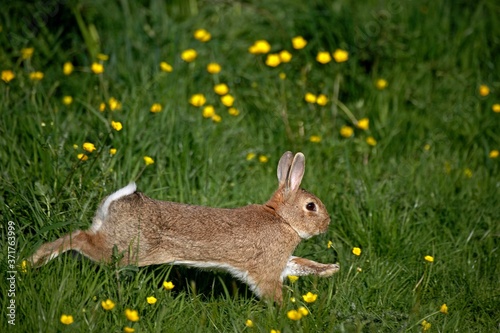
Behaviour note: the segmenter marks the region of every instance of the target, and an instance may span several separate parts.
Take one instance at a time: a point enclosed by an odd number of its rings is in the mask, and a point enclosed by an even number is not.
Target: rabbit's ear
[[[288,176],[287,186],[287,190],[294,192],[298,190],[300,186],[304,174],[305,168],[305,156],[299,152],[294,156],[290,170]]]
[[[280,159],[277,170],[277,175],[279,183],[280,186],[285,184],[287,180],[290,168],[293,158],[293,154],[289,151],[288,151],[284,153]]]

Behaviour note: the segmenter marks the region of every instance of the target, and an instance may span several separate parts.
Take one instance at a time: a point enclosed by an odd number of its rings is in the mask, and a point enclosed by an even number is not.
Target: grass
[[[1,278],[4,282],[9,276],[9,221],[13,221],[15,245],[10,247],[18,265],[42,243],[53,240],[70,231],[88,227],[100,199],[134,179],[141,190],[154,198],[221,207],[233,207],[266,201],[276,187],[275,166],[285,150],[304,151],[308,163],[303,186],[323,200],[333,219],[327,234],[302,242],[295,253],[320,262],[339,262],[342,270],[331,278],[306,277],[286,284],[283,308],[256,299],[247,288],[222,272],[208,272],[166,265],[141,268],[97,264],[68,253],[38,269],[16,267],[15,296],[1,297],[2,327],[13,332],[118,332],[129,326],[140,332],[269,332],[273,329],[283,332],[423,332],[422,320],[431,323],[430,332],[494,332],[499,330],[500,278],[500,226],[499,159],[490,153],[500,150],[500,114],[492,110],[500,101],[499,56],[500,8],[494,0],[473,3],[444,1],[367,2],[331,1],[201,2],[99,2],[83,0],[75,3],[9,3],[0,14],[1,71],[12,70],[16,78],[0,84],[0,132]],[[250,54],[247,48],[260,38],[269,41],[272,53],[286,49],[294,55],[291,61],[272,68],[265,64],[266,56]],[[202,117],[202,110],[189,104],[190,96],[201,92],[222,118],[219,123]],[[214,84],[227,83],[240,115],[232,117],[213,91]],[[321,64],[316,61],[318,51],[348,50],[348,62]],[[306,92],[328,96],[326,106],[304,102]],[[306,306],[310,314],[297,321],[289,320],[286,312]],[[181,51],[192,47],[199,53],[195,62],[187,63],[180,58]],[[211,32],[213,38],[204,44],[192,36],[199,27]],[[293,50],[290,39],[301,34],[309,43],[303,50]],[[140,320],[132,324],[123,314],[126,308],[138,310]],[[205,68],[210,61],[220,63],[222,72],[210,75]],[[104,64],[104,74],[96,75],[89,70],[93,61]],[[15,326],[8,324],[8,306],[15,300]],[[68,77],[62,73],[63,62],[71,61],[76,69]],[[315,303],[305,303],[301,296],[310,291],[319,296]],[[106,298],[115,301],[115,309],[106,312],[100,305]],[[351,126],[355,133],[348,139],[340,135],[341,126]],[[363,118],[369,118],[369,129],[359,129],[354,122]],[[112,96],[121,103],[121,108],[111,112],[109,101]],[[45,73],[38,83],[28,77],[33,70]],[[70,326],[59,322],[62,314],[74,316]],[[170,73],[159,70],[162,60],[174,67]],[[375,88],[378,78],[389,82],[385,90]],[[9,295],[11,284],[0,284],[1,295]],[[22,59],[22,49],[34,47],[32,56]],[[81,148],[88,141],[98,149],[90,153]],[[152,103],[161,103],[162,112],[150,113]],[[112,129],[111,120],[123,123],[122,131]],[[162,282],[171,280],[176,287],[168,292]],[[489,86],[489,94],[481,96],[479,86]],[[375,147],[365,143],[369,135],[377,140]],[[71,105],[61,103],[64,96],[73,96]],[[142,157],[153,157],[154,164],[146,166]],[[362,248],[360,257],[352,253],[353,246]],[[152,306],[145,301],[151,295],[158,299]],[[442,303],[449,307],[446,315],[439,312]],[[109,60],[98,60],[98,53],[109,55]],[[320,136],[321,142],[310,142],[310,136]],[[434,256],[434,263],[423,260],[426,255]],[[79,161],[78,154],[85,154],[89,159]],[[244,325],[249,318],[254,327]]]

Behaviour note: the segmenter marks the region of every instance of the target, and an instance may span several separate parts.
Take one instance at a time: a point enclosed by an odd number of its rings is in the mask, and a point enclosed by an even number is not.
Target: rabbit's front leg
[[[284,278],[289,275],[301,276],[312,275],[316,275],[324,277],[330,276],[339,271],[340,267],[338,264],[323,264],[307,259],[299,257],[292,256],[287,263],[287,265],[282,275],[283,279]]]

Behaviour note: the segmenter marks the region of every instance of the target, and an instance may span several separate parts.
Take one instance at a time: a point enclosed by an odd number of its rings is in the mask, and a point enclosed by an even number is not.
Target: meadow
[[[500,332],[500,6],[495,0],[463,1],[349,1],[345,0],[281,1],[149,1],[39,0],[29,3],[11,0],[0,12],[0,203],[1,229],[0,256],[1,332]],[[303,241],[294,253],[321,263],[340,263],[341,270],[331,277],[286,278],[283,307],[258,299],[243,285],[225,273],[162,265],[141,268],[97,263],[68,252],[40,268],[31,267],[24,262],[41,244],[74,230],[88,228],[98,204],[105,196],[135,180],[141,192],[158,199],[218,207],[233,207],[265,202],[277,187],[276,168],[280,156],[287,150],[306,154],[306,170],[302,186],[322,199],[332,218],[328,233]]]

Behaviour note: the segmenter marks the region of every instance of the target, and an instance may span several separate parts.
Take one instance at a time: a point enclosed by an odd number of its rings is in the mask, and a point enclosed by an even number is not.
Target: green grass
[[[88,228],[97,205],[103,197],[134,179],[141,190],[153,198],[220,207],[234,207],[267,201],[276,186],[275,166],[284,150],[305,152],[307,166],[303,186],[321,198],[333,218],[328,233],[303,242],[295,253],[320,262],[339,262],[342,270],[331,278],[306,277],[286,284],[283,308],[256,299],[248,289],[223,272],[207,272],[168,265],[139,268],[98,264],[67,253],[39,269],[17,270],[15,297],[0,298],[2,332],[121,332],[128,325],[140,332],[306,332],[421,332],[423,319],[431,323],[430,332],[498,332],[500,323],[500,221],[499,158],[489,158],[490,151],[500,149],[500,114],[492,111],[493,104],[500,103],[499,57],[500,7],[495,1],[461,2],[312,1],[190,2],[135,1],[103,2],[85,0],[74,2],[10,2],[0,14],[0,70],[12,70],[16,76],[10,83],[0,82],[0,203],[1,207],[0,280],[8,278],[8,220],[15,223],[17,265],[40,245],[78,228]],[[266,56],[249,54],[248,47],[257,39],[268,39],[274,53],[286,49],[293,54],[292,61],[272,69],[265,64]],[[190,96],[202,92],[222,117],[220,124],[202,117],[200,108],[189,105]],[[227,82],[240,115],[230,116],[213,91],[214,83]],[[318,51],[348,50],[348,62],[320,64],[314,60]],[[99,52],[109,55],[103,75],[94,75],[89,68]],[[304,93],[324,94],[330,99],[326,107],[304,102]],[[288,311],[305,305],[311,313],[295,323],[286,317]],[[121,110],[99,112],[99,105],[113,97],[122,103]],[[213,38],[205,44],[193,39],[193,32],[200,27],[209,30]],[[197,61],[186,64],[179,56],[188,47],[198,51]],[[77,160],[85,141],[98,147],[85,161]],[[16,303],[16,326],[7,324],[7,307],[13,298]],[[292,50],[291,37],[303,35],[309,42],[303,50]],[[367,131],[355,128],[350,115],[371,120]],[[123,314],[126,308],[139,310],[140,321],[131,324]],[[220,63],[223,72],[213,75],[204,70],[209,61]],[[354,137],[344,139],[339,132],[342,125],[354,126]],[[70,60],[76,69],[69,77],[62,74],[62,64]],[[300,296],[310,291],[318,295],[317,302],[306,304]],[[28,74],[37,69],[45,74],[40,83],[31,81]],[[59,322],[62,313],[74,316],[74,323],[67,327]],[[117,306],[106,312],[99,304],[109,297]],[[166,61],[175,68],[170,74],[160,71],[159,62]],[[22,48],[34,47],[32,58],[21,60]],[[387,89],[378,90],[374,84],[380,77],[388,81]],[[153,115],[149,110],[153,102],[162,104],[162,112]],[[490,88],[489,96],[481,96],[477,90],[482,83]],[[174,281],[175,289],[164,291],[162,281]],[[120,132],[111,129],[111,120],[124,124]],[[1,295],[8,295],[9,284],[0,283]],[[373,148],[364,141],[369,135],[378,141]],[[447,316],[438,312],[444,302],[450,308]],[[74,97],[71,106],[61,103],[65,95]],[[155,163],[146,167],[142,157],[151,156]],[[145,301],[149,295],[159,299],[153,306]],[[361,256],[352,255],[353,246],[362,248]],[[322,137],[319,143],[309,141],[312,134]],[[434,257],[434,263],[424,261],[426,254]],[[246,319],[252,319],[254,327],[245,327]],[[116,156],[109,155],[109,148],[117,148]],[[259,162],[258,156],[267,156],[268,162]]]

